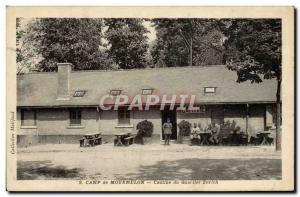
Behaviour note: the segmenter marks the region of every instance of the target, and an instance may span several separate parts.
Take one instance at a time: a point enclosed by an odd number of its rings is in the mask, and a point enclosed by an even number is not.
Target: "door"
[[[166,111],[162,111],[162,126],[166,121],[167,123],[167,119],[169,118],[172,124],[172,133],[170,137],[171,140],[177,140],[177,126],[176,115],[176,111],[174,110],[164,110]],[[164,138],[164,132],[162,127],[162,139],[164,140],[165,136]]]
[[[211,112],[211,122],[215,122],[217,124],[222,125],[224,122],[224,110],[223,105],[215,105],[217,106],[213,106]]]

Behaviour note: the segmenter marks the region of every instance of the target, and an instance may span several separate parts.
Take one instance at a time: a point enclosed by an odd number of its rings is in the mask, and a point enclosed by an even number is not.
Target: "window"
[[[76,92],[75,90],[73,97],[83,97],[85,95],[86,91],[87,90],[77,90]]]
[[[81,125],[81,110],[79,109],[70,109],[70,125]]]
[[[36,126],[36,110],[34,109],[21,109],[21,126]]]
[[[111,90],[110,93],[110,95],[115,96],[120,95],[121,94],[121,90]]]
[[[126,125],[130,124],[130,111],[126,109],[120,109],[118,112],[118,124],[121,125]]]
[[[152,95],[153,89],[142,89],[142,95]]]
[[[207,94],[216,93],[216,87],[205,87],[204,89],[204,93]]]

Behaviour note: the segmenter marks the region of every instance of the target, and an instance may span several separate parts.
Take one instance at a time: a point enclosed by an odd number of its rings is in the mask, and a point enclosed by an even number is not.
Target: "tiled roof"
[[[57,91],[58,87],[57,78],[57,73],[34,73],[19,75],[17,77],[17,106],[67,106],[86,105],[97,106],[102,95],[109,94],[111,89],[121,89],[123,94],[132,95],[141,94],[141,90],[149,88],[154,89],[153,94],[159,95],[166,94],[194,94],[203,103],[237,103],[276,102],[276,80],[265,80],[260,84],[247,82],[239,83],[236,82],[237,77],[236,72],[228,70],[223,64],[216,66],[202,66],[167,68],[158,68],[135,70],[111,71],[82,71],[71,72],[70,81],[70,100],[57,100]],[[217,87],[216,94],[206,95],[204,92],[204,87]],[[72,96],[76,90],[86,90],[84,97],[74,97]]]

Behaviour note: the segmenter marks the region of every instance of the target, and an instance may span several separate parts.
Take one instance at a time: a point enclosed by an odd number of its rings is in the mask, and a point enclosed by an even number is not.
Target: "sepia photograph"
[[[160,7],[145,8],[77,7],[7,7],[8,50],[7,77],[8,84],[7,125],[7,158],[11,166],[7,166],[8,180],[8,190],[16,191],[292,191],[294,187],[294,45],[293,41],[294,7],[216,7],[176,8]],[[253,8],[259,13],[251,17]],[[222,14],[212,15],[211,11],[218,13],[224,9]],[[42,186],[37,188],[34,184]],[[69,184],[68,188],[62,187]]]

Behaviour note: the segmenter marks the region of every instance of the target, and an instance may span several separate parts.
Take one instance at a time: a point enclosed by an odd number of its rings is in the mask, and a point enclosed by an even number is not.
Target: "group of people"
[[[194,123],[193,127],[191,129],[191,133],[190,137],[191,139],[191,143],[195,143],[198,144],[202,141],[200,133],[210,133],[211,135],[208,140],[212,144],[217,144],[219,143],[219,139],[218,137],[220,130],[220,125],[219,125],[214,122],[211,123],[203,128],[201,125],[201,123]],[[170,137],[172,133],[172,129],[173,127],[171,122],[169,118],[168,117],[167,122],[166,122],[162,125],[164,133],[165,141],[165,145],[169,145]]]
[[[191,130],[191,134],[190,136],[192,145],[193,144],[198,144],[202,141],[200,133],[210,133],[211,135],[208,140],[211,144],[217,144],[219,143],[219,139],[218,137],[220,130],[220,125],[219,125],[214,122],[212,122],[212,123],[208,125],[203,128],[201,125],[201,123],[194,123],[193,127]]]

